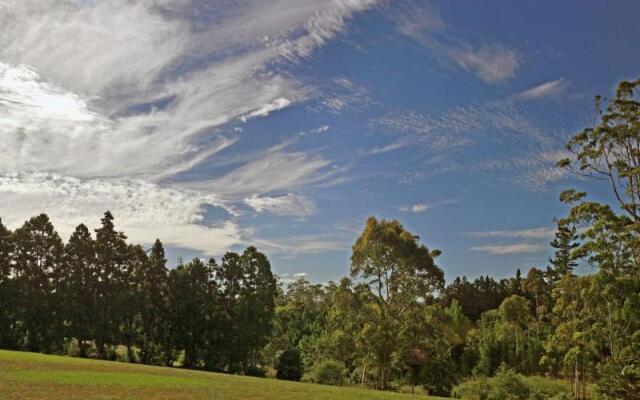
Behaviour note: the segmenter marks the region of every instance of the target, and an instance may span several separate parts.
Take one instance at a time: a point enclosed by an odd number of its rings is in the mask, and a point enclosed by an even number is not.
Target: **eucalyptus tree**
[[[640,80],[620,82],[615,97],[606,103],[606,108],[601,97],[596,97],[597,120],[594,126],[585,129],[574,136],[566,146],[575,157],[559,161],[559,166],[570,169],[576,173],[605,183],[609,189],[613,205],[585,201],[586,193],[568,190],[561,194],[561,200],[573,206],[565,221],[575,225],[579,231],[580,246],[571,253],[598,268],[597,275],[584,284],[582,292],[571,297],[580,299],[581,309],[575,310],[574,302],[562,301],[556,304],[557,314],[562,315],[562,304],[570,305],[571,317],[557,324],[553,339],[570,336],[563,333],[574,329],[574,333],[565,341],[572,345],[565,359],[570,358],[574,366],[574,377],[580,376],[583,381],[575,383],[574,392],[579,396],[584,396],[584,379],[590,371],[592,377],[602,376],[604,380],[600,386],[605,395],[620,398],[634,398],[633,389],[622,394],[624,388],[634,387],[640,380],[640,372],[636,360],[640,359],[640,329],[637,325],[637,317],[633,312],[640,289]],[[575,285],[568,274],[561,285],[569,294]]]
[[[399,347],[398,339],[396,333],[400,330],[404,315],[421,302],[430,301],[435,291],[443,288],[444,284],[443,272],[436,265],[434,260],[440,253],[436,250],[432,251],[418,242],[419,238],[408,231],[397,221],[378,220],[370,216],[361,235],[354,244],[351,259],[351,276],[369,285],[374,301],[366,306],[365,313],[367,319],[362,332],[362,340],[376,361],[378,372],[378,385],[380,389],[387,389],[392,360]]]

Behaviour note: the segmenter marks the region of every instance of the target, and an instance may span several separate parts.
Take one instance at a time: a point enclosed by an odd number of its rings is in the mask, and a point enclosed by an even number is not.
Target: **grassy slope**
[[[185,400],[198,399],[251,400],[258,399],[296,400],[353,399],[396,400],[427,399],[423,396],[414,396],[352,388],[343,388],[228,375],[186,370],[138,365],[18,352],[0,351],[0,398],[5,399],[167,399]]]

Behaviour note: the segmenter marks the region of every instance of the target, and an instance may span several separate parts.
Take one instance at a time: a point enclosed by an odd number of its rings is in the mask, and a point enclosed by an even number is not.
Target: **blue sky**
[[[605,191],[555,168],[568,137],[593,121],[593,95],[611,96],[619,80],[637,78],[640,55],[638,45],[640,4],[634,1],[528,2],[453,2],[346,0],[210,1],[183,0],[21,1],[0,4],[0,152],[0,218],[13,229],[33,214],[47,211],[65,239],[80,221],[96,227],[103,211],[109,208],[132,241],[150,244],[157,236],[167,244],[170,258],[218,255],[253,244],[268,255],[276,272],[285,280],[300,276],[322,283],[348,274],[350,248],[369,215],[398,219],[430,247],[444,251],[439,261],[449,281],[458,275],[503,277],[547,262],[554,218],[567,212],[557,200],[560,190],[573,186],[592,192],[595,199],[607,201]]]

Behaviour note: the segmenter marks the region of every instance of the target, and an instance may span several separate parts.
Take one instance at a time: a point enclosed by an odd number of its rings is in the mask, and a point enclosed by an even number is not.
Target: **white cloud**
[[[63,237],[68,238],[76,226],[81,223],[97,227],[103,212],[110,210],[116,218],[117,229],[124,231],[132,242],[150,244],[158,236],[165,244],[193,249],[209,255],[219,255],[234,245],[242,242],[242,229],[232,220],[214,224],[205,222],[205,206],[224,208],[233,215],[234,210],[229,208],[215,196],[184,190],[177,190],[138,180],[119,180],[91,179],[87,180],[43,173],[24,174],[0,174],[0,194],[3,222],[12,228],[16,228],[29,218],[38,213],[47,213]]]
[[[474,48],[467,46],[463,48],[454,48],[447,51],[447,56],[460,67],[466,70],[474,72],[478,76],[484,81],[488,83],[494,83],[506,80],[515,76],[515,74],[521,63],[519,57],[515,51],[506,49],[502,46],[485,44],[478,48]]]
[[[455,204],[460,201],[457,199],[446,199],[448,200],[443,200],[427,204],[428,203],[418,203],[413,205],[409,207],[402,207],[399,209],[400,211],[416,213],[421,213],[434,208],[446,205]]]
[[[549,81],[541,84],[519,93],[516,97],[525,100],[529,100],[552,96],[557,94],[565,90],[569,83],[564,78],[560,78],[560,79]]]
[[[209,182],[177,183],[176,177],[237,142],[237,137],[225,135],[221,127],[230,122],[243,122],[296,104],[318,94],[284,70],[312,56],[315,50],[344,31],[348,20],[355,14],[376,5],[374,0],[288,0],[229,2],[195,2],[188,0],[107,0],[96,2],[81,2],[70,0],[10,0],[0,3],[0,166],[0,201],[3,220],[16,224],[37,212],[47,211],[67,233],[71,223],[97,221],[104,210],[111,209],[132,239],[145,242],[159,236],[167,243],[210,253],[239,242],[242,230],[232,218],[213,227],[205,224],[207,206],[227,206],[251,194],[261,196],[271,191],[287,192],[326,178],[330,160],[300,152],[270,151],[221,177],[215,175]]]
[[[347,241],[336,239],[334,235],[319,234],[315,235],[299,235],[288,237],[265,239],[257,238],[251,239],[250,243],[259,247],[272,254],[278,254],[291,257],[296,255],[331,251],[344,251],[350,248]]]
[[[543,251],[548,247],[542,244],[522,243],[520,244],[498,245],[491,245],[471,247],[471,250],[476,251],[487,253],[493,255],[507,255],[529,253],[535,253]]]
[[[292,102],[285,98],[281,97],[276,99],[272,102],[264,105],[246,115],[241,117],[241,121],[245,122],[249,119],[257,117],[262,117],[266,116],[272,112],[280,110],[289,106]]]
[[[263,212],[267,212],[278,215],[300,216],[301,217],[308,216],[314,214],[316,210],[315,204],[309,199],[303,196],[289,193],[287,195],[275,197],[270,197],[266,196],[260,197],[256,195],[244,199],[245,204],[252,208],[259,213]]]
[[[302,278],[307,276],[308,274],[305,272],[297,272],[299,273],[294,273],[293,276],[297,278]]]
[[[347,111],[356,111],[367,107],[370,105],[375,104],[366,88],[346,78],[337,78],[332,81],[328,88],[320,94],[320,104],[311,108],[316,111],[327,111],[337,115]]]
[[[519,230],[505,230],[489,231],[469,232],[468,235],[477,238],[487,238],[491,237],[512,238],[537,239],[545,239],[554,237],[555,230],[552,228],[541,227],[543,228],[534,228]]]
[[[445,65],[456,67],[472,72],[486,83],[497,83],[513,78],[522,63],[520,55],[515,51],[507,48],[503,45],[489,42],[478,44],[473,43],[470,38],[454,33],[454,29],[449,29],[437,10],[427,5],[423,5],[419,7],[406,7],[398,12],[394,12],[390,14],[396,25],[399,32],[413,40],[423,48],[433,57]]]
[[[318,156],[312,156],[299,152],[289,153],[277,151],[265,153],[262,157],[250,161],[219,178],[211,181],[185,183],[184,187],[198,188],[202,190],[209,190],[222,195],[233,196],[252,195],[258,193],[265,193],[283,191],[290,189],[295,189],[308,184],[319,182],[331,175],[331,171],[327,172],[320,172],[330,165],[330,161]]]
[[[420,204],[416,204],[409,207],[404,207],[400,208],[400,212],[401,211],[416,213],[421,213],[426,211],[430,208],[428,204],[418,203]]]

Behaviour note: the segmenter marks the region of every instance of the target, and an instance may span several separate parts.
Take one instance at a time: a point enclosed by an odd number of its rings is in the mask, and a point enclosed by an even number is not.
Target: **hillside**
[[[262,399],[295,400],[312,399],[319,400],[364,399],[379,400],[428,399],[427,397],[381,392],[362,389],[326,386],[273,380],[178,369],[93,360],[10,351],[0,351],[0,391],[3,399],[65,399],[165,399],[180,400],[203,399],[245,400]]]

